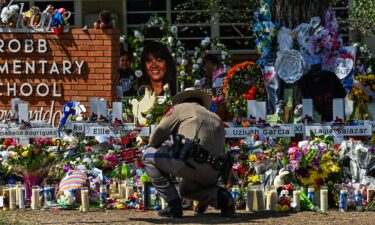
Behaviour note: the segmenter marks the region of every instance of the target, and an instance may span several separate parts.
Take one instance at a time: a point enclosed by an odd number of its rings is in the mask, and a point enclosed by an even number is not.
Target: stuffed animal
[[[61,34],[64,30],[65,25],[67,25],[67,21],[68,17],[67,12],[64,8],[59,8],[61,9],[56,9],[52,17],[51,27],[53,27],[54,33],[57,34]]]
[[[23,14],[23,25],[29,27],[34,27],[38,25],[40,21],[40,11],[39,7],[34,6],[30,8],[30,10],[24,13]],[[31,24],[31,20],[34,15],[33,24]]]
[[[279,172],[279,174],[275,177],[274,182],[274,188],[277,189],[282,186],[285,185],[285,182],[284,178],[290,173],[284,169],[286,168],[282,168]]]
[[[8,7],[3,8],[1,12],[1,20],[2,24],[9,28],[13,28],[16,27],[17,19],[18,21],[19,11],[19,6],[15,4]]]
[[[293,189],[291,184],[287,184],[289,185],[284,185],[278,188],[277,187],[277,191],[279,196],[278,202],[276,206],[276,211],[279,212],[281,211],[282,212],[288,211],[290,208],[291,202],[291,198]]]
[[[99,20],[94,23],[94,28],[97,29],[113,29],[113,25],[111,21],[111,12],[107,10],[103,10],[99,15]]]

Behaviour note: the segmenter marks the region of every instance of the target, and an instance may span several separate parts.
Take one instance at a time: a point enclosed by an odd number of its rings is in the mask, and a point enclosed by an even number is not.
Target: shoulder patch
[[[165,109],[163,114],[164,116],[168,116],[172,114],[174,110],[174,106],[171,106]]]

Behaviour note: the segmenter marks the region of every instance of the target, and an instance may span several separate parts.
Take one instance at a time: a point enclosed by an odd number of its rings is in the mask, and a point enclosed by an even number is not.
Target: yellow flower
[[[2,165],[4,168],[8,168],[9,166],[9,164],[5,162],[3,162]]]
[[[340,167],[336,164],[333,164],[330,169],[332,169],[330,170],[334,173],[336,173],[340,171]]]
[[[257,183],[261,181],[259,176],[257,175],[253,175],[255,176],[248,176],[248,182],[255,183]]]
[[[255,162],[257,159],[256,155],[255,154],[251,154],[249,157],[249,161],[251,162]]]
[[[49,157],[52,158],[56,157],[55,156],[55,155],[52,151],[50,154],[49,152]]]
[[[27,150],[25,151],[23,151],[22,154],[23,157],[28,157],[29,153],[29,151]]]

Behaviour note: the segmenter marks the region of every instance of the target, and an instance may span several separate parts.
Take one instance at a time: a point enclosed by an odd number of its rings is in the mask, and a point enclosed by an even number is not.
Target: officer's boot
[[[158,215],[162,217],[169,217],[178,218],[182,217],[183,212],[182,207],[181,201],[180,198],[178,198],[173,200],[169,202],[168,201],[168,206],[158,212]]]
[[[220,188],[218,192],[218,203],[221,210],[221,216],[224,217],[231,217],[234,215],[235,211],[235,201],[230,192],[227,190],[221,187]]]

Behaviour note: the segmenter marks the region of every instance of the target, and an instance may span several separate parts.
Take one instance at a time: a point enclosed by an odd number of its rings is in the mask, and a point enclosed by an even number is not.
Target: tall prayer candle
[[[367,189],[367,202],[370,203],[374,200],[375,192],[375,190],[373,189]]]
[[[133,188],[131,186],[127,186],[126,189],[125,196],[126,200],[127,198],[128,200],[133,193]]]
[[[356,209],[357,211],[361,211],[363,210],[362,201],[362,196],[361,191],[360,189],[356,189],[355,191],[355,195]]]
[[[82,210],[84,212],[88,212],[89,210],[89,191],[87,187],[82,187],[81,190],[81,194]]]
[[[9,209],[11,210],[15,210],[16,208],[16,198],[17,194],[16,187],[15,185],[11,185],[9,189]]]
[[[20,209],[26,208],[25,207],[25,190],[24,186],[20,186],[17,191],[18,201],[18,205]]]
[[[3,189],[3,211],[8,211],[9,209],[9,186],[5,186]]]
[[[126,181],[122,183],[121,183],[119,187],[119,198],[122,199],[126,197],[126,183],[127,185]]]
[[[293,192],[293,205],[295,205],[295,211],[300,211],[300,190],[296,190],[294,191]]]
[[[31,203],[31,207],[33,210],[37,210],[38,209],[40,205],[39,201],[40,195],[40,187],[38,186],[33,186],[32,189]]]
[[[269,210],[274,211],[276,207],[277,201],[277,192],[274,190],[270,190],[272,191],[268,191],[267,193],[266,210]]]
[[[253,211],[254,197],[254,189],[251,189],[247,191],[247,196],[246,207],[246,211]]]
[[[264,197],[264,193],[263,189],[257,189],[256,192],[257,209],[258,211],[262,211],[265,209],[264,205],[265,207],[264,200],[265,200]]]
[[[322,187],[320,191],[320,207],[321,211],[326,212],[328,211],[328,189],[326,187]]]
[[[339,208],[341,212],[345,212],[347,209],[347,191],[346,189],[342,189],[340,192]]]
[[[311,202],[314,203],[315,192],[315,188],[313,187],[309,187],[308,190],[307,195]]]

